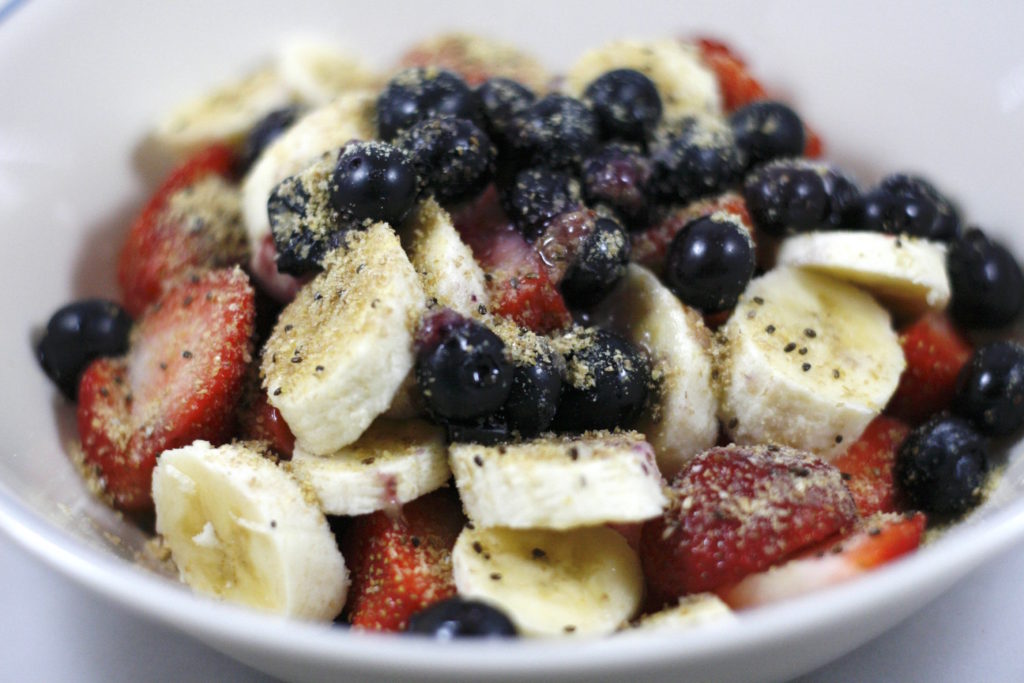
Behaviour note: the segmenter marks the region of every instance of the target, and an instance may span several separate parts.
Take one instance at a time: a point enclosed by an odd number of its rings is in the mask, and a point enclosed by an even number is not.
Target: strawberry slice
[[[920,512],[909,515],[880,514],[863,521],[856,532],[838,541],[832,541],[774,568],[748,576],[736,584],[717,591],[718,595],[733,609],[747,608],[766,604],[793,597],[847,581],[910,552],[919,546],[925,529],[926,517]]]
[[[802,549],[852,527],[857,519],[856,506],[837,469],[807,454],[789,448],[733,446],[708,450],[699,455],[671,482],[671,503],[662,515],[644,524],[640,555],[654,602],[665,604],[685,594],[712,590],[735,582],[750,573],[761,571]]]
[[[465,523],[460,503],[452,490],[442,489],[405,504],[396,515],[383,510],[353,518],[341,534],[339,545],[351,573],[351,580],[347,601],[347,618],[354,627],[368,630],[401,631],[406,627],[410,616],[428,606],[455,595],[451,566],[451,551]]]
[[[229,181],[233,157],[229,147],[214,145],[201,151],[173,170],[155,192],[131,227],[119,256],[118,277],[125,307],[133,317],[140,315],[147,306],[159,298],[164,289],[183,276],[201,269],[210,269],[245,263],[247,259],[248,241],[241,219],[239,197]]]
[[[290,460],[294,449],[295,437],[277,408],[269,404],[266,391],[262,388],[254,365],[250,369],[249,376],[246,380],[237,412],[238,434],[240,439],[266,442],[273,451],[283,459]]]
[[[910,426],[899,420],[881,414],[871,422],[859,438],[842,454],[832,461],[833,465],[840,470],[852,494],[860,516],[867,517],[878,512],[897,512],[893,471],[897,452],[910,430]]]
[[[234,428],[233,416],[251,354],[249,346],[254,324],[254,294],[244,273],[236,268],[197,274],[166,293],[136,324],[130,348],[125,357],[95,361],[86,371],[80,383],[77,421],[86,464],[95,467],[115,506],[127,513],[152,512],[150,481],[157,456],[164,450],[188,445],[199,438],[219,444],[230,439]]]
[[[945,314],[935,312],[926,314],[901,332],[899,339],[907,364],[895,393],[885,411],[912,424],[921,423],[932,415],[945,409],[950,405],[954,393],[958,373],[971,356],[973,349],[969,342],[959,333]]]

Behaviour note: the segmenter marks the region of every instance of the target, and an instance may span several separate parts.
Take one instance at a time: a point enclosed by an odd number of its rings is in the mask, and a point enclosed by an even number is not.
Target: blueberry
[[[507,144],[511,121],[516,115],[526,110],[535,101],[536,97],[532,90],[516,81],[506,78],[496,77],[487,80],[478,87],[477,92],[487,132],[498,146],[503,146]]]
[[[270,112],[251,129],[241,147],[236,164],[236,171],[241,176],[245,173],[268,146],[291,126],[306,109],[298,105],[293,105]]]
[[[669,286],[683,302],[706,313],[712,313],[732,309],[753,275],[755,264],[754,246],[748,231],[729,214],[719,213],[696,219],[685,226],[674,238],[668,250],[665,278]]]
[[[519,167],[540,166],[574,172],[585,157],[596,147],[598,140],[598,125],[597,118],[587,105],[576,99],[561,94],[550,94],[532,104],[526,109],[512,118],[509,129],[509,141],[515,162]]]
[[[648,226],[651,216],[650,182],[652,174],[651,163],[638,147],[617,143],[606,145],[584,160],[581,166],[581,181],[583,196],[591,206],[603,205],[613,210],[629,228],[643,228]]]
[[[472,198],[481,192],[491,181],[494,176],[497,152],[489,137],[470,120],[446,116],[424,119],[402,133],[396,141],[397,146],[409,153],[424,189],[433,195],[441,204],[448,204]]]
[[[337,156],[331,152],[298,173],[283,180],[272,190],[267,205],[268,217],[276,250],[276,265],[279,272],[297,276],[318,271],[326,253],[339,245],[344,231],[337,214],[330,206],[328,193],[321,190],[333,172]]]
[[[952,242],[947,253],[947,265],[952,295],[950,309],[955,320],[965,327],[978,328],[1002,327],[1016,319],[1024,306],[1024,278],[1020,266],[1009,251],[999,243],[990,239],[978,228],[970,228],[958,239]]]
[[[644,354],[618,335],[598,328],[576,330],[562,340],[569,350],[565,353],[566,373],[558,408],[553,425],[558,431],[577,432],[624,427],[639,415],[645,404],[652,381],[650,363]]]
[[[738,109],[729,116],[729,123],[733,131],[737,145],[746,156],[748,168],[773,159],[798,156],[802,154],[805,144],[805,132],[802,120],[791,108],[779,102],[771,101],[756,101]]]
[[[959,236],[961,230],[959,215],[953,206],[932,184],[920,177],[904,174],[891,174],[883,179],[878,186],[865,195],[863,229],[894,234],[906,234],[932,240],[949,241]]]
[[[981,433],[990,436],[1006,436],[1018,430],[1024,423],[1024,346],[1012,341],[1000,341],[978,348],[958,375],[952,408],[955,413],[965,418]]]
[[[456,596],[431,605],[410,617],[406,632],[430,636],[442,640],[448,640],[464,637],[513,637],[517,635],[516,628],[509,618],[498,609],[485,603]]]
[[[487,416],[502,407],[510,392],[513,375],[513,365],[505,358],[505,346],[501,339],[482,324],[446,309],[426,318],[418,331],[415,373],[418,386],[431,413],[443,421],[467,421]]]
[[[603,74],[588,85],[584,92],[584,97],[597,116],[603,136],[607,139],[618,139],[643,143],[652,134],[662,116],[662,102],[656,86],[647,76],[638,71],[630,69],[616,69]]]
[[[503,413],[499,411],[480,418],[456,421],[446,420],[444,425],[449,443],[474,443],[487,446],[510,442],[512,438],[511,429]]]
[[[897,485],[912,507],[929,513],[958,514],[967,511],[979,502],[988,467],[988,456],[985,440],[960,418],[940,415],[913,430],[900,447],[896,458],[894,474]]]
[[[504,412],[508,426],[524,438],[530,438],[536,436],[547,429],[553,420],[557,408],[562,386],[562,359],[549,348],[539,349],[531,364],[515,364],[511,390],[504,406]]]
[[[609,218],[601,217],[591,211],[580,211],[560,215],[554,219],[537,244],[538,250],[546,264],[553,264],[560,289],[567,303],[574,307],[585,307],[593,305],[605,297],[624,274],[629,261],[632,246],[627,231],[617,222]],[[562,277],[557,277],[557,271],[563,269]],[[554,262],[561,257],[562,263]]]
[[[357,142],[346,145],[338,156],[334,171],[330,180],[330,200],[333,207],[338,213],[344,225],[355,228],[382,221],[396,227],[401,224],[417,200],[419,183],[415,167],[408,154],[388,144],[379,142]]]
[[[839,170],[824,164],[801,159],[780,159],[761,166],[746,176],[743,192],[751,217],[757,229],[776,236],[819,229],[856,229],[862,224],[863,198],[857,185]]]
[[[391,141],[401,132],[422,120],[441,115],[448,115],[469,119],[483,126],[483,119],[475,92],[458,76],[451,72],[435,68],[412,68],[401,72],[392,78],[378,97],[377,104],[377,121],[380,138]]]
[[[517,228],[526,238],[531,240],[537,237],[557,215],[580,208],[579,188],[578,183],[567,174],[543,168],[533,168],[520,171],[515,176],[511,185],[503,190],[501,197],[503,206],[509,218]]]
[[[100,357],[121,355],[127,351],[132,320],[119,305],[111,301],[100,299],[86,299],[66,305],[54,313],[47,323],[46,330],[36,346],[36,356],[46,374],[69,400],[76,400],[80,376],[92,361]]]
[[[745,160],[737,145],[731,129],[726,125],[708,118],[687,117],[680,122],[675,129],[668,131],[652,144],[651,157],[653,172],[653,189],[664,200],[685,202],[722,191],[740,180],[745,166]]]

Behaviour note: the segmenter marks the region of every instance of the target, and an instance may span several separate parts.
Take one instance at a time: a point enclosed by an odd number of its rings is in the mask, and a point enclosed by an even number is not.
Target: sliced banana
[[[777,255],[777,264],[814,270],[861,286],[898,312],[910,315],[918,315],[929,309],[944,309],[950,300],[950,285],[946,269],[946,250],[943,244],[918,238],[870,232],[846,231],[820,231],[790,237],[783,241]]]
[[[545,528],[560,529],[611,522],[625,522],[645,520],[658,515],[667,503],[651,446],[636,432],[592,432],[578,437],[548,436],[521,443],[488,447],[476,444],[453,444],[450,449],[450,465],[468,517],[479,527]]]
[[[720,114],[722,110],[721,94],[716,76],[703,63],[696,47],[673,39],[650,40],[619,40],[587,52],[571,67],[566,77],[566,90],[571,95],[580,97],[591,82],[609,70],[627,68],[640,71],[653,81],[662,99],[664,119],[669,121],[678,119],[690,114],[705,113]]]
[[[274,613],[309,620],[331,620],[342,610],[348,587],[347,569],[323,513],[305,497],[299,484],[269,459],[243,444],[215,447],[202,440],[188,446],[163,452],[153,473],[153,494],[156,510],[156,531],[161,535],[185,583],[198,592]]]
[[[636,426],[654,448],[661,473],[669,480],[696,454],[714,445],[718,437],[717,401],[711,382],[711,337],[700,316],[685,306],[646,268],[632,263],[622,280],[594,311],[595,322],[612,329],[645,350],[652,363],[652,373],[659,386],[654,403]]]
[[[843,451],[884,407],[897,386],[905,361],[888,313],[868,294],[845,282],[799,269],[778,268],[750,283],[721,333],[715,370],[720,398],[719,416],[729,436],[740,444],[775,443],[808,450],[828,459]]]
[[[278,52],[277,67],[283,81],[304,102],[314,106],[323,105],[348,92],[361,89],[378,89],[381,83],[381,77],[365,60],[332,44],[311,39],[295,38],[284,43]]]
[[[312,455],[299,448],[294,450],[289,469],[297,478],[315,492],[325,514],[352,516],[395,507],[443,486],[450,477],[443,429],[421,420],[399,421],[378,419],[353,443],[325,456]]]
[[[643,576],[637,555],[620,534],[606,527],[585,527],[566,530],[465,529],[460,535],[452,552],[454,582],[459,595],[491,603],[506,613],[522,634],[535,636],[602,635],[611,633],[627,622],[638,610],[643,596]]]
[[[313,110],[301,118],[267,147],[253,165],[242,184],[243,214],[254,254],[270,229],[267,211],[267,202],[275,186],[286,178],[298,172],[325,153],[341,147],[351,140],[369,140],[375,135],[375,94],[369,90],[359,90],[345,94],[328,104]]]
[[[736,616],[724,601],[713,593],[700,593],[681,597],[676,605],[644,616],[632,627],[636,630],[647,632],[652,630],[665,631],[675,631],[704,626],[713,623],[727,623],[736,621]]]
[[[327,455],[357,440],[375,418],[387,409],[414,364],[412,334],[426,303],[416,274],[391,227],[380,222],[363,231],[351,231],[346,244],[325,256],[323,272],[300,290],[294,301],[283,310],[263,350],[261,370],[269,402],[279,410],[296,438],[296,447],[314,455]]]
[[[182,153],[216,141],[237,142],[261,119],[271,112],[294,102],[292,92],[275,67],[271,64],[252,72],[236,80],[222,84],[210,91],[180,104],[159,121],[153,138],[173,151]]]

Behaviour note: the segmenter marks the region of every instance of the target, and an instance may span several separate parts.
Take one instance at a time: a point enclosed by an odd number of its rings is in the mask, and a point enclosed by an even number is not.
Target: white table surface
[[[276,680],[236,662],[178,632],[127,613],[101,597],[95,596],[36,560],[6,538],[0,536],[0,681],[109,682],[232,681],[262,683]],[[801,683],[860,683],[865,681],[1005,683],[1024,681],[1024,650],[1020,634],[1024,625],[1024,590],[1020,590],[1024,569],[1024,544],[1012,549],[961,582],[948,593],[892,631],[833,664],[797,680]]]

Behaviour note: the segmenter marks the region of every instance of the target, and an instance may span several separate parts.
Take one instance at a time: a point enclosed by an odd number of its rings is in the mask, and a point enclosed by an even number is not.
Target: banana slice
[[[667,502],[662,490],[662,480],[655,463],[653,450],[638,432],[591,432],[579,437],[549,436],[521,443],[487,447],[475,444],[453,444],[450,449],[450,464],[468,517],[479,527],[547,528],[560,529],[611,522],[625,522],[645,520],[658,515]]]
[[[377,89],[381,84],[381,78],[370,65],[356,55],[338,48],[332,44],[308,39],[293,39],[284,43],[278,54],[277,67],[284,83],[293,90],[301,100],[314,106],[323,105],[348,92],[361,89]]]
[[[156,508],[156,531],[162,535],[184,582],[198,592],[270,612],[308,620],[331,620],[340,612],[345,601],[348,585],[347,569],[323,513],[305,497],[299,484],[269,459],[243,444],[214,447],[206,441],[196,441],[189,446],[163,452],[153,473],[153,496]]]
[[[711,337],[700,316],[685,306],[646,268],[632,263],[619,284],[594,310],[594,320],[601,325],[609,327],[646,351],[652,363],[652,373],[658,382],[658,392],[651,408],[636,426],[654,448],[661,473],[669,480],[696,454],[714,445],[718,437],[717,401],[711,383]]]
[[[698,50],[693,46],[670,38],[650,41],[619,40],[587,52],[571,67],[566,77],[566,90],[571,95],[580,97],[591,82],[607,71],[622,68],[634,69],[644,74],[654,82],[662,99],[664,120],[672,121],[690,114],[705,113],[720,114],[722,110],[721,96],[716,76],[701,61]]]
[[[256,254],[263,238],[270,230],[267,208],[267,202],[275,186],[284,179],[295,174],[327,152],[340,148],[349,141],[371,139],[375,133],[375,94],[368,90],[358,90],[343,95],[333,101],[306,114],[267,147],[253,165],[242,184],[243,213],[252,249]]]
[[[289,467],[294,476],[315,492],[325,514],[353,516],[400,505],[443,486],[450,476],[443,430],[424,421],[397,421],[378,419],[353,443],[327,456],[312,455],[301,449],[295,449]]]
[[[153,136],[156,140],[172,150],[181,153],[216,141],[237,142],[261,119],[269,113],[290,104],[294,99],[291,91],[274,66],[265,66],[237,80],[222,84],[209,92],[184,102],[159,121]]]
[[[865,288],[896,311],[909,315],[918,315],[929,309],[944,309],[950,300],[950,285],[946,269],[946,250],[944,245],[923,239],[869,232],[843,231],[823,231],[808,233],[788,238],[782,242],[777,257],[777,264],[805,268],[851,282]]]
[[[884,407],[897,386],[905,361],[888,313],[868,294],[845,282],[799,269],[778,268],[752,281],[723,329],[716,364],[720,405],[719,416],[730,438],[741,444],[776,443],[810,451],[828,459],[843,451]]]
[[[628,621],[638,610],[643,596],[643,576],[637,555],[620,534],[606,527],[586,527],[567,530],[466,529],[460,534],[452,553],[454,583],[459,594],[494,604],[508,615],[522,634],[540,636],[582,635],[603,635],[611,633]]]
[[[347,244],[325,256],[323,272],[300,290],[294,301],[283,310],[263,350],[261,370],[270,403],[278,409],[294,435],[297,448],[315,455],[327,455],[355,441],[379,414],[386,410],[414,364],[412,334],[425,305],[422,287],[393,230],[381,222],[366,230],[349,233]]]
[[[736,621],[736,616],[726,603],[713,593],[700,593],[681,597],[677,605],[644,616],[635,624],[630,632],[655,630],[662,631],[674,631],[705,626],[711,623],[727,623]]]

